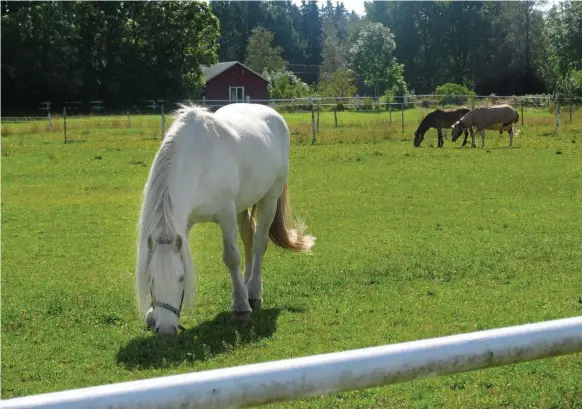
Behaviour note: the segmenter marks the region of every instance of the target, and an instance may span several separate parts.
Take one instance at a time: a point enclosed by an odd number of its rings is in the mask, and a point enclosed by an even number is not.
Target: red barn
[[[269,81],[241,63],[237,61],[224,62],[208,67],[202,67],[206,83],[203,95],[207,101],[216,100],[224,101],[239,102],[268,99],[268,91],[267,87]]]

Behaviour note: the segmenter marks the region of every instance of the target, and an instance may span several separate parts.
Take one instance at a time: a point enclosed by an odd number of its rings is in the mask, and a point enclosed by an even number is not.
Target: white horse
[[[183,105],[174,113],[176,117],[156,155],[145,187],[139,224],[136,284],[138,305],[149,326],[160,333],[176,334],[183,304],[188,307],[195,289],[195,272],[188,239],[189,231],[196,222],[214,222],[220,225],[223,241],[223,261],[230,272],[232,287],[232,315],[240,319],[248,319],[252,310],[261,307],[263,289],[261,273],[262,262],[269,238],[278,246],[295,251],[309,251],[314,243],[315,237],[303,233],[303,228],[292,228],[287,180],[289,167],[290,136],[286,122],[274,109],[258,104],[230,104],[212,113],[200,107]],[[244,247],[245,260],[243,278],[240,272],[240,255],[237,243],[237,225]],[[258,210],[258,223],[254,217]]]

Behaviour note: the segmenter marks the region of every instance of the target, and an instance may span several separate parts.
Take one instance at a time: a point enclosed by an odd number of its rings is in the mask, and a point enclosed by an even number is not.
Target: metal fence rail
[[[416,380],[432,376],[445,375],[573,353],[582,352],[582,317],[571,318],[397,344],[208,371],[93,387],[5,400],[1,406],[5,409],[101,409],[198,408],[237,408],[324,395],[338,392]]]

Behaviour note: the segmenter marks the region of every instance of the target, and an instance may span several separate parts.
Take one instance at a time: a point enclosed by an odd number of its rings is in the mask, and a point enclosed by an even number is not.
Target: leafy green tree
[[[295,75],[291,72],[286,70],[279,70],[281,71],[269,72],[265,71],[262,75],[270,81],[268,88],[270,98],[275,99],[288,99],[309,97],[311,90],[309,86]]]
[[[559,6],[554,6],[549,14],[545,30],[548,41],[549,66],[545,76],[547,82],[551,84],[552,90],[566,96],[582,96],[582,2],[563,2]]]
[[[334,98],[338,97],[343,98],[356,96],[357,88],[355,84],[355,76],[348,68],[339,68],[327,78],[319,83],[319,92],[322,97]]]
[[[117,109],[140,103],[144,99],[160,98],[179,99],[195,97],[203,85],[202,65],[216,62],[218,31],[218,21],[204,2],[150,2],[146,3],[120,2],[50,2],[2,2],[2,103],[10,109],[18,109],[20,104],[12,100],[22,100],[22,105],[36,109],[41,101],[49,100],[60,106],[67,101],[88,101],[100,98],[109,109]]]
[[[316,67],[320,65],[322,60],[323,35],[321,15],[316,1],[312,0],[302,0],[302,4],[300,8],[301,14],[301,29],[302,39],[305,45],[304,51],[305,55],[304,64],[311,67]],[[316,83],[317,79],[317,70],[313,70],[311,74],[308,70],[300,76],[303,80],[312,83]]]
[[[282,52],[282,48],[278,46],[272,46],[274,34],[260,26],[253,29],[251,37],[249,39],[245,60],[245,64],[250,68],[260,73],[264,71],[272,72],[284,70],[286,66],[286,62],[281,56]]]
[[[439,103],[444,104],[450,104],[461,105],[466,104],[468,100],[472,97],[476,96],[475,92],[474,92],[465,86],[461,84],[449,83],[444,84],[436,87],[433,94],[440,96]]]
[[[402,87],[404,82],[403,77],[403,66],[397,63],[394,54],[396,46],[392,32],[386,27],[379,23],[371,23],[363,29],[358,38],[350,53],[353,66],[356,73],[361,75],[367,85],[375,87],[375,96],[379,95],[380,86],[390,89],[396,86]]]

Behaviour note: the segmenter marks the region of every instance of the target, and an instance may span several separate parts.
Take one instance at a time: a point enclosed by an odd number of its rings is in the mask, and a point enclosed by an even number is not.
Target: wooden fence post
[[[559,125],[560,107],[559,99],[557,97],[556,99],[556,119],[554,135],[555,136],[559,135],[558,134]]]
[[[338,107],[334,106],[334,117],[335,125],[336,129],[338,127],[337,116],[337,108]]]
[[[402,133],[404,133],[404,103],[401,103],[401,112],[402,128]]]
[[[316,130],[315,117],[315,113],[313,103],[311,106],[312,128],[312,144],[315,144],[316,142]]]
[[[320,116],[320,103],[318,100],[317,113],[317,134],[319,134]]]
[[[64,129],[64,143],[67,144],[67,114],[66,105],[63,109]]]
[[[161,107],[161,115],[162,121],[161,119],[162,133],[162,140],[164,140],[165,136],[165,118],[164,109],[164,105],[162,102]]]
[[[524,124],[524,116],[523,103],[523,99],[521,102],[521,124],[522,128]]]
[[[389,103],[389,124],[392,125],[392,103]]]

